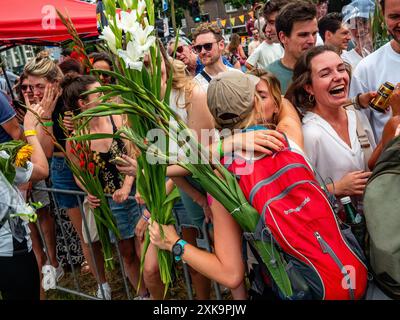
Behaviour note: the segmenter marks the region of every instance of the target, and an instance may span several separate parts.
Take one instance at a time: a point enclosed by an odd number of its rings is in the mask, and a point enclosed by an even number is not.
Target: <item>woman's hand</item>
[[[149,223],[150,223],[148,227],[149,228],[150,238],[151,242],[159,248],[163,250],[173,251],[172,250],[173,246],[180,237],[178,236],[174,225],[161,225],[154,221],[150,220]],[[164,240],[161,236],[160,232],[160,228],[162,228],[164,233]]]
[[[45,111],[44,118],[50,119],[52,115],[58,100],[61,94],[61,91],[57,83],[47,83],[45,89],[44,94],[42,99],[40,102],[41,105]]]
[[[135,235],[141,243],[144,239],[144,236],[149,224],[149,222],[144,219],[143,215],[145,215],[148,219],[150,218],[150,214],[148,210],[145,209],[137,224],[135,228]]]
[[[335,195],[344,196],[358,195],[362,195],[366,186],[368,179],[372,173],[363,171],[355,171],[347,174],[335,184]]]
[[[122,187],[122,188],[116,190],[113,194],[112,199],[117,203],[121,203],[127,200],[129,196],[130,192],[130,190],[131,189]]]
[[[358,99],[358,101],[360,105],[360,107],[364,108],[368,108],[369,106],[369,102],[375,98],[377,94],[377,92],[375,91],[371,91],[360,95]]]
[[[223,148],[224,146],[224,152],[231,152],[235,150],[239,150],[261,152],[270,155],[272,155],[274,151],[280,151],[284,149],[284,145],[281,141],[285,140],[284,136],[279,132],[275,130],[255,130],[241,133],[237,133],[224,139]]]
[[[136,192],[135,197],[134,195],[136,202],[140,205],[146,205],[146,204],[144,200],[141,196],[139,192]]]
[[[100,198],[99,200],[96,196],[89,194],[88,193],[87,198],[89,205],[89,207],[92,209],[94,209],[100,206]]]
[[[63,124],[66,129],[72,132],[75,130],[73,121],[72,120],[73,114],[72,112],[70,113],[65,112],[64,115],[63,120]]]
[[[29,108],[26,113],[24,117],[24,130],[34,130],[38,124],[39,122],[38,118],[36,117],[42,117],[44,113],[44,109],[42,108],[40,104],[36,104],[30,105],[28,101],[27,107]],[[35,116],[34,112],[35,113],[37,114]]]
[[[126,155],[122,155],[122,158],[128,162],[130,164],[128,165],[118,165],[116,166],[119,171],[124,174],[130,176],[136,176],[137,166],[137,161],[134,159]]]

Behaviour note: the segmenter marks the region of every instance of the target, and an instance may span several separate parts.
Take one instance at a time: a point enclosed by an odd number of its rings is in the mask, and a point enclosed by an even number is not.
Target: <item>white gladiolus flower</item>
[[[116,39],[114,34],[109,26],[107,26],[103,28],[103,31],[99,38],[105,40],[110,50],[115,54],[117,53],[116,43]]]
[[[130,9],[131,9],[133,5],[133,0],[124,0],[124,2],[129,10]]]
[[[118,55],[123,59],[126,64],[128,68],[136,70],[141,71],[143,66],[143,62],[141,60],[143,57],[143,51],[139,50],[137,49],[139,49],[136,43],[132,41],[130,41],[127,45],[127,50],[118,50]]]
[[[122,11],[121,14],[121,18],[118,24],[118,27],[124,31],[133,34],[135,34],[138,28],[140,28],[140,24],[137,21],[137,14],[136,10],[132,10],[130,13]]]
[[[151,32],[154,30],[154,26],[147,25],[145,29],[139,28],[137,29],[135,34],[132,34],[132,35],[140,50],[144,52],[147,52],[151,46],[155,43],[156,37],[154,36],[150,36]]]
[[[139,18],[145,11],[146,9],[146,4],[144,0],[139,0],[138,3],[137,11],[138,13]]]

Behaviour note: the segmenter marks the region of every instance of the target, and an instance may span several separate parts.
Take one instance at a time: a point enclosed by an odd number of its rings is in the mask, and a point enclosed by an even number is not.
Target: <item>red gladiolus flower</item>
[[[82,149],[81,144],[77,143],[76,148],[77,152],[78,151]]]
[[[90,162],[88,166],[89,171],[93,176],[95,172],[95,168],[94,163]]]
[[[85,165],[85,163],[82,159],[80,162],[80,166],[82,169]]]
[[[80,155],[80,159],[82,162],[85,158],[85,155],[83,153],[80,153],[79,157]]]

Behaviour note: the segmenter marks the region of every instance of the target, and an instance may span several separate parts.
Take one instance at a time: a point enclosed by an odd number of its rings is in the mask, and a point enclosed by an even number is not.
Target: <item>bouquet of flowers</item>
[[[116,72],[94,71],[92,72],[103,72],[115,78],[119,83],[96,88],[90,93],[103,92],[103,103],[80,114],[75,119],[116,114],[128,114],[131,126],[122,128],[115,136],[133,141],[142,152],[138,159],[137,188],[143,197],[154,220],[161,224],[170,224],[175,223],[171,212],[173,198],[168,198],[165,192],[166,167],[171,161],[168,145],[170,140],[186,150],[178,158],[177,164],[189,170],[205,189],[227,209],[246,232],[254,232],[260,217],[258,213],[246,200],[234,176],[221,165],[218,160],[210,159],[209,152],[191,134],[184,122],[168,106],[172,77],[170,73],[164,99],[161,99],[161,61],[160,50],[155,38],[152,34],[154,29],[154,6],[152,0],[126,1],[118,1],[121,11],[117,13],[115,0],[104,0],[105,12],[109,25],[104,27],[101,37],[117,60]],[[292,296],[292,289],[282,259],[271,243],[255,240],[254,243],[272,276],[284,295]],[[167,288],[171,280],[170,272],[173,260],[169,252],[159,250],[158,255],[161,277]],[[166,140],[166,148],[161,150],[147,134],[153,129],[158,129]],[[98,134],[77,136],[76,141],[109,137],[109,135]],[[109,98],[120,95],[123,103],[109,103]],[[184,130],[191,137],[182,142],[177,138]],[[198,160],[194,162],[186,159],[190,154],[196,155]],[[149,242],[148,233],[145,242],[147,248]]]

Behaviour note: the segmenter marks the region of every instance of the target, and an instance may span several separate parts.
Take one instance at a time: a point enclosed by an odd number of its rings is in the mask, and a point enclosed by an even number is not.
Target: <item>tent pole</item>
[[[14,101],[16,100],[14,94],[11,84],[6,71],[5,65],[3,61],[1,54],[0,57],[0,61],[1,67],[3,71],[4,76],[9,89],[12,100]]]

